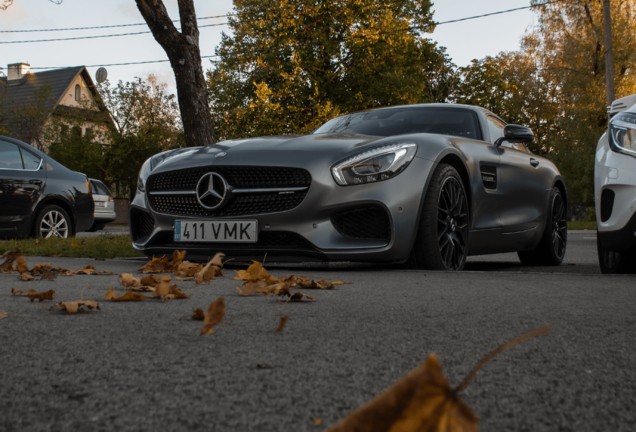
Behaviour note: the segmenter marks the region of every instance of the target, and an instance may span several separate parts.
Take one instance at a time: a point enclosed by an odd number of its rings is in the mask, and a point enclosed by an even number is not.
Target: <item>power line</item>
[[[135,35],[148,34],[152,31],[141,31],[143,32],[138,32],[118,34],[87,36],[67,38],[45,39],[40,40],[12,41],[8,41],[0,42],[0,44],[7,44],[30,43],[44,42],[63,41],[79,40],[88,39],[92,39],[113,37],[130,36]],[[227,25],[230,23],[217,23],[215,24],[210,24],[206,25],[198,26],[198,28],[212,27],[217,26]]]
[[[145,26],[148,24],[145,22],[141,23],[125,24],[100,26],[86,27],[66,28],[50,29],[42,29],[20,30],[0,30],[0,33],[17,33],[40,32],[70,31],[81,30],[101,29],[110,28],[128,27],[135,26]],[[224,18],[232,16],[236,16],[236,14],[228,14],[226,15],[211,16],[205,17],[197,18],[197,20],[203,20],[219,18]],[[172,23],[180,22],[180,20],[173,20]]]
[[[554,0],[529,6],[517,8],[468,17],[458,19],[435,23],[435,25],[441,25],[469,20],[507,13],[530,8],[548,5],[565,1],[566,0]],[[160,63],[169,62],[168,58],[163,60],[146,61],[138,62],[116,63],[97,65],[85,65],[85,67],[102,67],[136,65],[141,64]],[[109,35],[85,37],[64,39],[53,39],[56,40],[70,40],[90,38],[122,36],[149,33],[151,33],[148,31],[142,32],[125,34]],[[414,30],[421,28],[423,26],[414,26],[392,31],[380,32],[375,35],[376,36],[393,33],[401,31]],[[31,67],[32,70],[61,69],[61,67]],[[229,23],[221,23],[202,26],[199,28],[221,25],[226,25]],[[207,56],[201,56],[201,58],[208,58],[221,57],[221,55],[211,55]],[[18,42],[0,42],[1,43],[20,43]],[[269,50],[267,51],[260,51],[263,52],[270,52],[274,50]],[[41,40],[44,41],[53,41],[51,40]],[[360,36],[364,38],[369,36]],[[235,55],[242,53],[233,53]],[[30,41],[21,41],[24,42],[32,42]]]

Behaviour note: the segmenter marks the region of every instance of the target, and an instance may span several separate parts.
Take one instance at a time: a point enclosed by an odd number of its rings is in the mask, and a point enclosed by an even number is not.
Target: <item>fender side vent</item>
[[[154,229],[155,225],[154,220],[151,215],[143,211],[133,208],[130,214],[130,225],[132,237],[134,242],[146,240],[152,233]]]
[[[486,189],[493,190],[497,190],[497,168],[493,166],[485,165],[481,165],[480,168],[482,181]]]
[[[601,200],[601,221],[605,222],[610,219],[612,214],[615,197],[615,193],[610,189],[606,189],[602,191]]]

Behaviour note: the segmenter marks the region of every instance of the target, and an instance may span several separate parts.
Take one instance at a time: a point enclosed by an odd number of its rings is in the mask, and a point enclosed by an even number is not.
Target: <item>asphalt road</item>
[[[21,282],[16,275],[0,275],[0,310],[12,315],[0,321],[0,431],[170,431],[174,430],[237,431],[322,431],[380,392],[435,351],[451,383],[456,386],[482,356],[505,341],[548,323],[553,332],[505,351],[485,366],[465,391],[464,398],[480,417],[482,431],[633,431],[636,424],[636,316],[636,276],[603,276],[597,271],[594,233],[572,234],[565,266],[534,269],[520,266],[515,255],[470,258],[468,271],[458,273],[398,270],[386,267],[351,264],[299,266],[266,265],[275,276],[292,274],[352,282],[329,291],[301,290],[317,298],[312,302],[282,305],[273,298],[261,296],[239,297],[232,271],[191,293],[192,299],[114,304],[103,299],[111,284],[118,287],[117,276],[60,276],[54,281]],[[57,291],[55,302],[77,300],[85,286],[84,298],[99,301],[100,311],[70,315],[49,311],[40,305],[10,294],[10,288]],[[219,325],[212,335],[198,337],[202,323],[185,318],[194,308],[204,308],[220,296],[225,297],[228,322]],[[54,258],[29,258],[28,265],[45,262],[75,270],[92,263],[99,270],[134,272],[143,262],[138,260],[106,261]],[[282,333],[275,333],[280,314],[288,314],[290,320]],[[321,427],[312,427],[316,417],[324,418]],[[193,282],[182,282],[180,287],[193,288]]]

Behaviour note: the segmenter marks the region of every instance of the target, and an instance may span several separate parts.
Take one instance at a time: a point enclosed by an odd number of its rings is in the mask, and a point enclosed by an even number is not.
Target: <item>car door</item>
[[[498,149],[500,159],[499,176],[499,183],[501,195],[499,214],[502,226],[502,234],[507,234],[531,230],[539,225],[545,213],[546,187],[544,183],[544,177],[542,168],[540,164],[540,159],[529,153],[524,144],[520,143],[511,143],[504,141]],[[503,136],[503,130],[506,125],[500,118],[489,115],[488,121],[491,132],[491,138],[493,142],[498,138]]]
[[[13,232],[17,233],[22,230],[26,229],[26,224],[39,199],[45,185],[46,177],[45,171],[42,167],[42,160],[36,155],[18,145],[0,140],[0,230],[6,235]]]

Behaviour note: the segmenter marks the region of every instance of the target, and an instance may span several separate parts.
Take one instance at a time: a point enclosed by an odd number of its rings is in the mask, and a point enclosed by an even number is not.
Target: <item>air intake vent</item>
[[[146,240],[152,233],[155,227],[154,220],[148,213],[132,208],[130,215],[130,225],[132,237],[134,242]]]
[[[610,219],[612,214],[615,197],[615,193],[610,189],[606,189],[602,191],[601,200],[601,221],[605,222]]]
[[[494,190],[497,189],[497,168],[493,166],[485,165],[480,166],[482,181],[486,189]]]
[[[331,222],[338,232],[343,236],[357,239],[368,239],[389,241],[391,237],[391,229],[389,217],[386,211],[381,207],[377,205],[372,205],[341,212],[335,215],[331,218]]]

